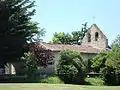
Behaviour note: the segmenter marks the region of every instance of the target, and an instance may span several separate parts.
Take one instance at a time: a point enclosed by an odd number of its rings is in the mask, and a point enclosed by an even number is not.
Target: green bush
[[[107,66],[101,71],[103,72],[103,76],[104,80],[106,83],[106,85],[119,85],[120,83],[120,79],[119,74],[116,73],[116,70],[110,67],[107,67]]]
[[[99,73],[101,69],[105,67],[105,63],[108,57],[109,53],[107,50],[106,52],[102,52],[100,53],[91,60],[91,64],[92,62],[91,69],[92,67],[94,72]]]
[[[82,84],[84,83],[84,79],[86,75],[85,72],[86,74],[86,66],[80,54],[80,53],[73,51],[67,50],[62,51],[60,52],[58,60],[56,60],[55,65],[55,72],[58,77],[62,80],[64,81],[64,83],[78,84]]]
[[[28,53],[24,53],[24,55],[25,56],[21,57],[21,61],[24,66],[24,69],[26,69],[26,74],[31,77],[32,76],[34,75],[37,70],[38,64],[37,66],[37,61],[33,54],[29,52]]]
[[[41,81],[39,82],[43,83],[56,84],[61,84],[65,83],[61,80],[60,80],[58,76],[50,76],[47,78],[39,80]]]
[[[120,85],[120,75],[119,77],[120,73],[120,47],[117,47],[117,46],[113,48],[109,55],[109,57],[108,57],[106,62],[105,63],[106,66],[102,71],[104,75],[105,79],[106,82],[111,85]]]
[[[98,72],[103,73],[103,77],[105,81],[106,84],[109,85],[119,85],[120,83],[120,47],[117,46],[115,47],[111,50],[106,52],[103,52],[99,54],[94,58],[93,57],[92,64],[92,69],[93,67],[95,71]]]
[[[99,78],[95,77],[97,78],[86,78],[85,81],[91,85],[97,86],[101,86],[105,84],[104,80],[102,79],[104,78]]]

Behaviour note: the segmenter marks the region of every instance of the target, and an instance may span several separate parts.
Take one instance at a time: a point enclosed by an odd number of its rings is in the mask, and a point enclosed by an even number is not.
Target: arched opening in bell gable
[[[95,34],[95,41],[98,41],[99,35],[97,31]]]
[[[91,36],[89,32],[88,35],[88,42],[91,42]]]

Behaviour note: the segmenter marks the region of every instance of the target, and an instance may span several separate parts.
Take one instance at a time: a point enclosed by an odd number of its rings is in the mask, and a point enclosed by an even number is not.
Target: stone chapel
[[[58,57],[59,52],[62,50],[69,50],[76,51],[80,53],[84,60],[89,60],[95,56],[99,53],[105,50],[106,50],[110,49],[108,47],[108,40],[107,38],[96,24],[93,24],[88,30],[88,31],[85,35],[82,41],[82,44],[80,45],[75,45],[59,44],[51,44],[43,42],[38,43],[40,47],[41,46],[45,48],[45,49],[49,49],[51,51],[55,58],[54,59],[47,68],[45,68],[41,67],[40,70],[41,72],[41,68],[42,68],[44,72],[49,73],[54,73],[54,63],[55,61]],[[17,63],[9,63],[8,69],[7,67],[6,69],[6,73],[9,74],[9,73],[12,74],[16,74],[16,70],[18,72],[23,72],[20,70],[22,70],[19,66],[19,64]],[[14,67],[15,66],[17,67]]]

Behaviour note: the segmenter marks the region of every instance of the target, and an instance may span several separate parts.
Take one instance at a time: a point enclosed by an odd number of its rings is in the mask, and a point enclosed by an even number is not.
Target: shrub
[[[109,67],[105,67],[102,71],[103,72],[103,76],[104,80],[106,83],[106,85],[118,85],[118,83],[117,78],[119,80],[116,76],[115,70],[114,69]]]
[[[92,67],[97,70],[99,70],[96,72],[102,72],[103,73],[103,77],[107,85],[119,85],[120,83],[120,47],[116,46],[117,47],[112,47],[114,48],[106,53],[104,52],[97,55],[93,60],[93,62]]]
[[[86,69],[85,63],[84,62],[80,54],[80,53],[73,51],[67,50],[62,51],[60,52],[58,60],[56,60],[55,65],[55,72],[58,76],[60,79],[64,81],[64,83],[81,84],[85,83],[84,82],[84,79],[86,75],[85,73]]]
[[[29,46],[29,50],[31,54],[32,52],[32,56],[33,54],[36,59],[37,65],[40,66],[47,67],[49,65],[49,61],[50,63],[53,59],[53,56],[51,50],[47,49],[46,49],[41,45],[38,43],[31,43]]]
[[[100,53],[91,60],[92,66],[91,64],[91,68],[93,68],[93,71],[99,73],[101,69],[105,67],[105,63],[108,57],[109,53],[110,52],[105,51],[107,52],[102,52]]]
[[[25,56],[21,57],[21,60],[24,66],[24,69],[26,69],[26,74],[31,77],[32,76],[34,75],[37,70],[37,64],[36,59],[32,53],[28,52],[29,53],[24,53],[24,55]]]
[[[85,81],[91,85],[100,86],[104,85],[105,83],[103,79],[104,78],[99,78],[95,77],[97,78],[86,78]]]
[[[65,83],[61,80],[60,80],[58,76],[48,76],[48,77],[40,80],[41,83],[45,83],[54,84],[60,84]]]

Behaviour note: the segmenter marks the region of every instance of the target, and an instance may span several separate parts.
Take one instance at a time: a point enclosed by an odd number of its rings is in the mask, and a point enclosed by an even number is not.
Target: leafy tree
[[[61,79],[66,83],[71,83],[78,84],[82,83],[83,85],[85,76],[86,68],[85,64],[82,58],[78,52],[66,50],[65,51],[61,51],[59,55],[59,58],[56,60],[55,65],[55,72],[60,78]]]
[[[37,61],[33,54],[29,52],[28,53],[24,53],[24,56],[22,57],[21,58],[22,63],[25,68],[26,73],[29,77],[34,76],[34,75],[37,70]]]
[[[120,75],[120,47],[117,46],[115,47],[111,50],[107,52],[104,52],[99,54],[94,58],[92,62],[93,62],[92,67],[97,71],[95,72],[99,72],[103,73],[103,77],[106,83],[112,85],[119,85],[120,83],[120,77],[119,79]]]
[[[75,43],[80,45],[81,44],[84,37],[88,30],[87,23],[86,21],[83,25],[82,23],[82,26],[81,31],[78,31],[72,32],[73,38],[74,39],[78,42],[77,43]]]
[[[91,67],[95,69],[92,71],[99,72],[101,71],[99,70],[105,67],[105,63],[107,59],[109,54],[108,55],[109,52],[107,50],[106,52],[102,52],[100,53],[91,60],[92,66]]]
[[[87,23],[81,25],[83,25],[83,26],[81,30],[82,31],[73,31],[70,35],[69,33],[65,34],[64,32],[58,32],[60,33],[55,32],[53,35],[53,37],[52,41],[48,42],[50,43],[61,44],[76,44],[80,45],[84,36],[86,35],[84,34],[88,31],[87,24]]]
[[[32,53],[36,59],[35,59],[37,63],[37,66],[42,66],[47,67],[50,62],[52,61],[54,56],[53,55],[51,51],[47,49],[46,49],[43,47],[38,44],[40,43],[31,43],[29,46],[30,53]]]
[[[27,0],[1,0],[0,3],[0,43],[1,41],[0,48],[0,62],[4,64],[7,62],[14,60],[16,60],[22,56],[23,56],[24,52],[27,52],[28,50],[28,41],[32,41],[31,39],[38,33],[39,33],[37,25],[39,23],[33,22],[31,20],[31,15],[32,17],[35,13],[35,9],[33,8],[35,5],[35,1]]]
[[[111,85],[111,83],[117,85],[119,85],[120,83],[120,75],[119,77],[120,73],[120,47],[117,47],[117,46],[113,48],[105,64],[106,64],[106,68],[109,69],[106,71],[110,73],[105,73],[106,76],[107,74],[106,78],[109,78],[105,80],[110,83]],[[115,81],[111,82],[110,82],[110,79],[113,79]],[[107,77],[108,75],[109,77]],[[110,76],[111,76],[112,77],[110,77]]]
[[[24,65],[24,69],[28,72],[25,73],[29,75],[27,76],[34,76],[34,75],[36,72],[38,67],[40,66],[47,67],[48,66],[51,61],[52,63],[53,57],[52,52],[51,51],[46,49],[39,45],[39,43],[31,43],[29,46],[29,50],[31,50],[27,53],[24,53],[24,55],[21,59],[22,64]]]
[[[120,36],[119,34],[113,42],[111,46],[113,47],[120,46]]]
[[[32,38],[31,37],[30,43],[33,42],[42,42],[43,40],[41,37],[45,36],[46,31],[45,31],[44,27],[43,29],[40,29],[37,33],[36,32]]]
[[[82,24],[83,26],[81,30],[81,35],[80,40],[82,40],[87,32],[88,31],[87,22],[84,23],[86,24]]]
[[[82,31],[73,31],[72,34],[72,44],[81,44],[80,39],[82,33],[80,32]]]
[[[72,37],[69,33],[65,34],[64,32],[60,32],[60,33],[55,32],[54,35],[53,39],[53,43],[58,44],[71,44],[71,41]]]

